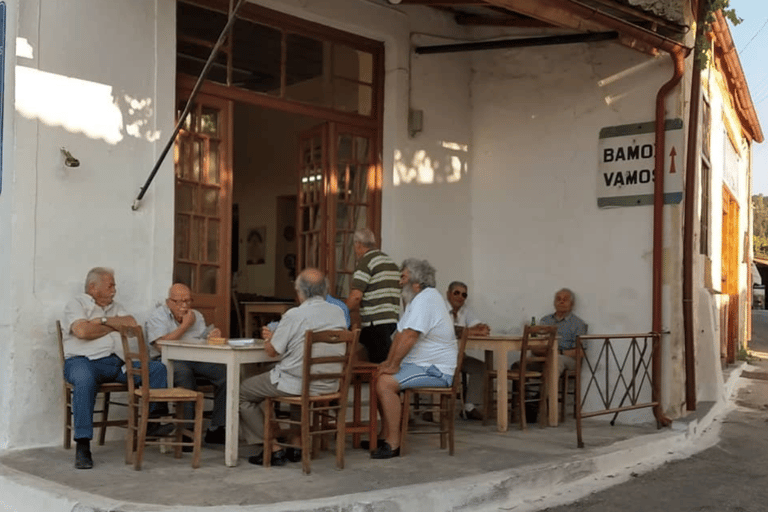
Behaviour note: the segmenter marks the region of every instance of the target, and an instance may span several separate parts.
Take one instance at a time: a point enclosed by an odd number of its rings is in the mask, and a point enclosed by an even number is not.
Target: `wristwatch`
[[[101,325],[105,325],[107,322],[107,317],[101,317],[100,321],[101,323]]]

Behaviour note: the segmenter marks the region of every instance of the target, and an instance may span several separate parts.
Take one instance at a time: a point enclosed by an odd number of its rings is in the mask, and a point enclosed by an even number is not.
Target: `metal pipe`
[[[674,72],[672,77],[669,81],[662,85],[657,94],[656,103],[655,132],[655,155],[653,229],[653,267],[652,290],[652,331],[658,333],[662,332],[662,288],[663,266],[663,244],[664,226],[663,217],[664,195],[665,126],[665,112],[666,98],[682,79],[685,67],[684,65],[685,53],[678,48],[674,48],[669,52],[674,64]],[[653,352],[652,367],[654,375],[660,375],[661,369],[661,346],[659,350]],[[665,426],[671,424],[671,420],[664,415],[660,405],[655,405],[654,414],[658,423]],[[655,379],[652,391],[652,401],[660,404],[661,386],[661,378]]]
[[[694,70],[691,86],[685,180],[685,202],[683,232],[683,291],[684,351],[684,357],[686,380],[686,410],[695,411],[697,406],[696,385],[695,358],[693,300],[693,272],[694,204],[696,172],[696,166],[698,159],[698,149],[697,145],[698,135],[701,86],[701,72],[694,63]],[[705,2],[701,1],[698,7],[696,22],[696,38],[705,37],[704,30]]]
[[[246,0],[238,0],[238,2],[231,12],[228,20],[211,52],[207,61],[196,83],[191,92],[184,109],[177,122],[176,126],[145,183],[132,205],[132,210],[137,211],[140,203],[152,182],[167,154],[174,143],[177,136],[185,120],[191,109],[194,100],[202,85],[213,62],[230,31],[236,19],[236,15],[240,7],[244,4]]]
[[[426,54],[449,53],[483,50],[502,49],[541,46],[568,44],[613,40],[618,38],[618,32],[612,31],[610,32],[590,33],[543,37],[523,38],[464,43],[416,47],[414,50],[416,54]]]

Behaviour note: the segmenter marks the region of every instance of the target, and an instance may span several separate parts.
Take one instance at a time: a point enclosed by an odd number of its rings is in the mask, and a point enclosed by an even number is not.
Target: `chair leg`
[[[102,394],[103,404],[101,418],[102,416],[98,444],[100,445],[104,445],[106,436],[107,424],[109,415],[110,395],[109,391]]]
[[[405,453],[406,441],[408,429],[408,424],[410,409],[411,391],[407,389],[403,391],[401,414],[400,437],[400,454],[402,457]]]
[[[128,420],[125,443],[125,464],[131,464],[135,454],[138,430],[138,421],[137,409],[138,405],[135,397],[129,397],[128,412]]]
[[[376,389],[376,384],[377,380],[375,375],[371,377],[369,384],[369,449],[372,453],[377,447],[378,440],[377,439],[378,434],[377,429],[378,407]]]
[[[202,439],[203,410],[204,408],[204,397],[200,392],[196,398],[195,407],[194,441],[192,467],[196,469],[200,467],[200,462]]]
[[[344,469],[345,457],[346,431],[346,406],[337,409],[336,414],[336,423],[337,427],[336,440],[336,461],[338,469]]]
[[[145,447],[147,428],[149,413],[149,402],[141,399],[141,413],[139,419],[139,424],[138,437],[136,451],[134,455],[134,469],[140,471]]]
[[[305,474],[310,474],[311,470],[310,465],[310,461],[312,448],[311,443],[310,426],[309,422],[310,418],[310,412],[308,407],[301,407],[301,434],[302,456],[302,469]],[[265,460],[269,454],[265,451]]]
[[[267,397],[264,402],[265,423],[264,427],[263,450],[263,466],[266,468],[271,466],[271,448],[273,440],[272,427],[272,417],[276,414],[272,399]]]
[[[446,397],[449,403],[448,408],[449,410],[447,419],[448,425],[447,424],[448,432],[448,439],[449,455],[452,456],[454,455],[454,435],[455,417],[456,399],[455,395],[450,397]]]
[[[65,386],[64,389],[65,411],[64,422],[64,431],[63,446],[66,450],[71,448],[72,428],[72,391]]]
[[[447,421],[448,423],[447,412],[446,395],[440,394],[438,398],[440,421],[440,448],[444,450],[447,446]]]
[[[178,443],[181,443],[183,439],[183,434],[182,432],[184,423],[181,421],[185,418],[183,416],[184,408],[182,403],[176,402],[174,405],[174,417],[176,421],[174,426],[175,428],[173,433],[174,443],[174,458],[182,458],[182,446]]]
[[[524,378],[520,378],[522,379],[517,380],[518,384],[518,407],[520,416],[519,420],[520,422],[520,426],[523,431],[527,429],[527,421],[525,407],[525,397],[526,393],[525,384]]]

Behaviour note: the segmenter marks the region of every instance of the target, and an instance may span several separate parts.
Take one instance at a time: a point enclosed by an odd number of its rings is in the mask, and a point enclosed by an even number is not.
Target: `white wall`
[[[47,0],[31,0],[22,2],[17,25],[12,17],[9,25],[30,52],[18,57],[8,53],[9,83],[15,83],[15,102],[7,111],[6,124],[16,135],[5,140],[4,151],[14,166],[6,168],[4,191],[0,197],[4,229],[0,268],[9,269],[0,303],[3,312],[0,377],[6,407],[0,418],[0,449],[58,442],[61,437],[61,376],[53,324],[61,316],[65,302],[81,291],[88,268],[99,265],[115,268],[119,301],[138,314],[146,309],[153,299],[164,294],[170,282],[173,250],[173,160],[167,159],[137,212],[130,208],[172,130],[174,87],[173,65],[175,12],[172,3],[152,0],[86,0],[64,3]],[[64,146],[81,162],[79,168],[64,167],[59,148]]]

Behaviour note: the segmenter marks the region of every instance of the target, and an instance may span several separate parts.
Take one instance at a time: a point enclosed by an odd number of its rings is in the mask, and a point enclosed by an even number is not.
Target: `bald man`
[[[300,305],[286,312],[273,333],[267,329],[263,330],[265,352],[271,357],[281,357],[270,371],[248,378],[240,385],[240,437],[247,444],[263,444],[265,417],[263,407],[265,397],[299,395],[302,391],[302,383],[305,333],[309,330],[318,331],[346,329],[347,323],[342,309],[324,300],[328,292],[328,281],[320,270],[308,267],[296,278],[295,287]],[[271,456],[271,466],[281,466],[289,461],[296,462],[301,461],[301,450],[291,449],[285,450],[276,444],[264,447],[261,454],[252,456],[248,459],[251,464],[262,465],[265,456]],[[313,380],[310,390],[313,395],[336,392],[335,380]],[[338,355],[339,350],[343,352],[344,348],[328,344],[325,348],[313,347],[313,356]],[[300,444],[300,436],[292,435],[291,444]],[[331,352],[315,353],[315,348]]]
[[[161,347],[155,343],[160,340],[201,339],[221,336],[221,331],[217,328],[208,328],[203,316],[199,311],[192,309],[191,291],[185,284],[177,283],[170,287],[165,304],[158,306],[144,325],[150,345],[150,353],[153,358],[159,358]],[[226,367],[220,364],[188,361],[174,361],[174,386],[195,390],[198,379],[209,382],[214,386],[214,401],[210,427],[205,436],[205,442],[212,444],[223,444],[225,439],[226,397]],[[184,417],[190,420],[194,418],[194,403],[185,404]],[[190,452],[192,446],[183,448]]]

